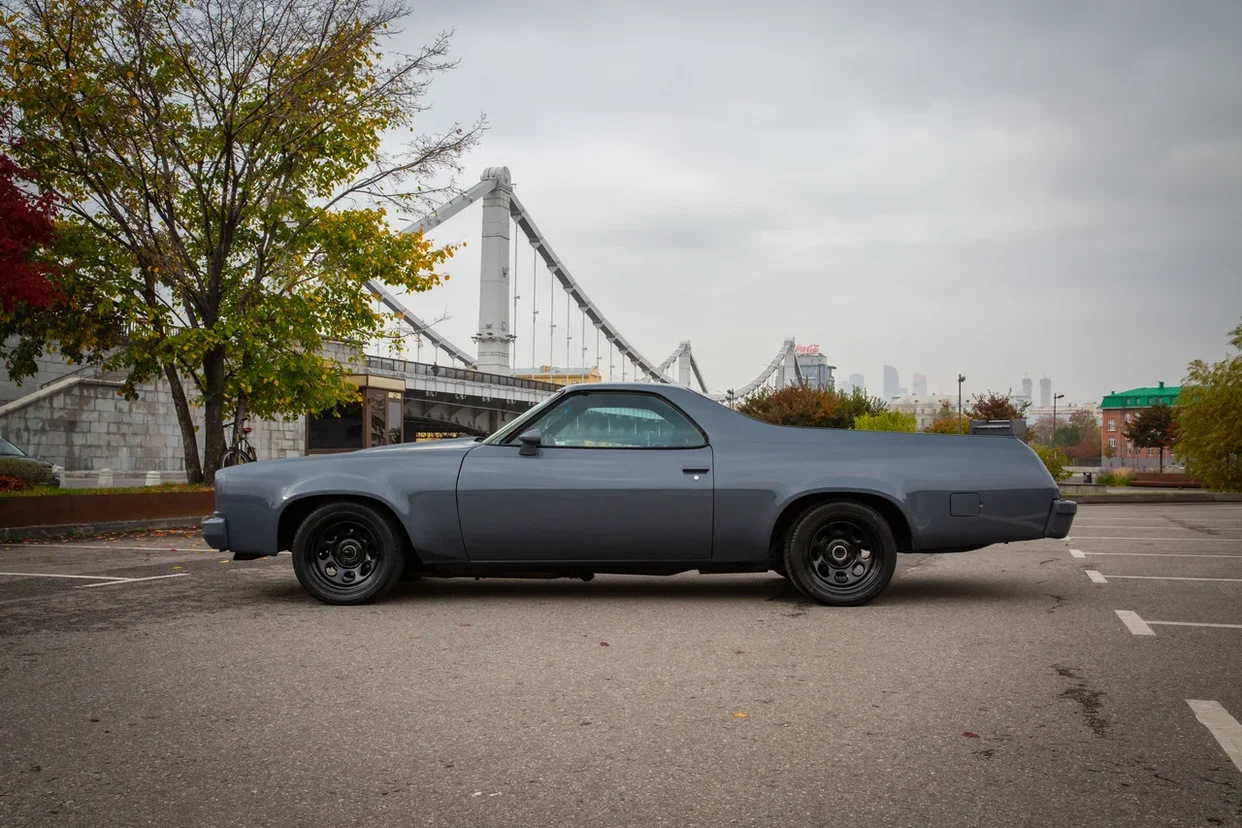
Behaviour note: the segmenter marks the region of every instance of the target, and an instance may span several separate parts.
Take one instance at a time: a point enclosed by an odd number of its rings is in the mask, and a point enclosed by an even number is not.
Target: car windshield
[[[7,456],[26,457],[26,453],[4,438],[0,438],[0,456]]]

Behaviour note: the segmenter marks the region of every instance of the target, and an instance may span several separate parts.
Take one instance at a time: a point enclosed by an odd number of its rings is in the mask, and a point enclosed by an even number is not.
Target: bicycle
[[[251,427],[244,425],[245,420],[243,418],[243,424],[239,429],[234,421],[224,424],[224,428],[233,427],[233,434],[231,446],[224,454],[221,463],[221,468],[257,461],[257,456],[253,447],[249,442],[247,435],[252,431]]]

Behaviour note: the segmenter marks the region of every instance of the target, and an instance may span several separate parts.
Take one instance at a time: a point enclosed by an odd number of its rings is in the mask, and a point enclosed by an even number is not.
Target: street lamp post
[[[965,377],[959,373],[957,378],[958,388],[958,423],[959,434],[962,433],[962,384],[965,380]]]
[[[1056,401],[1066,396],[1062,393],[1053,396],[1053,417],[1051,439],[1050,445],[1055,450],[1055,437],[1057,425],[1057,416],[1056,412],[1057,406]]]

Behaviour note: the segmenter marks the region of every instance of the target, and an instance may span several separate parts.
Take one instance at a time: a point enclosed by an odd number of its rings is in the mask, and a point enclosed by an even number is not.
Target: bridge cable
[[[550,324],[549,333],[549,371],[551,371],[554,365],[555,345],[554,341],[555,323],[555,280],[553,280],[549,289],[549,310],[550,314],[549,319]]]
[[[532,297],[531,301],[532,307],[532,362],[531,360],[532,371],[536,370],[538,364],[536,356],[536,348],[537,338],[536,334],[538,309],[537,306],[537,252],[532,243]]]
[[[518,293],[518,261],[519,251],[516,241],[518,227],[515,219],[512,223],[514,229],[513,238],[513,271],[511,275],[511,283],[513,298],[513,306],[510,336],[511,371],[517,368],[517,337],[518,301],[520,297]]]

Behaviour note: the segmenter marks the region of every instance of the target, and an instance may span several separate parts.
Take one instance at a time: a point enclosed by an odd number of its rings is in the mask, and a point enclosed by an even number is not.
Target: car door
[[[542,444],[530,455],[521,454],[516,433],[500,444],[484,444],[468,452],[460,473],[457,492],[460,520],[467,554],[473,562],[630,562],[707,561],[711,558],[713,509],[713,457],[705,434],[677,408],[657,394],[634,391],[603,390],[574,392],[556,402],[536,420],[522,426],[522,431],[541,430]]]

